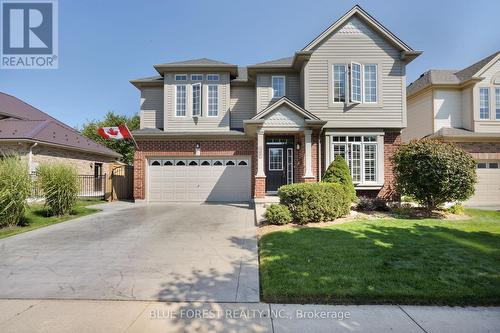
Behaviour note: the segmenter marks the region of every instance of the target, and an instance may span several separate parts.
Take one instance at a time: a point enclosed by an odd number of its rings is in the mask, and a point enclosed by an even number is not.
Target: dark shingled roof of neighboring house
[[[260,63],[255,64],[250,67],[262,67],[274,66],[285,67],[291,67],[293,62],[294,57],[284,57],[286,58],[281,58],[268,61]]]
[[[427,137],[434,138],[445,138],[449,137],[458,138],[476,138],[480,137],[499,138],[500,140],[500,134],[496,133],[487,133],[475,132],[464,129],[458,128],[443,127],[434,133]]]
[[[208,66],[213,66],[211,65],[220,66],[236,66],[231,64],[220,61],[215,60],[206,58],[201,58],[197,59],[193,59],[182,61],[172,62],[160,64],[157,65],[164,66]]]
[[[500,50],[496,52],[464,69],[460,70],[429,70],[424,73],[416,80],[407,87],[407,96],[410,96],[432,85],[459,85],[475,77],[476,74],[493,59],[500,54]]]
[[[0,93],[0,141],[22,140],[26,140],[67,147],[68,148],[117,158],[121,156],[120,154],[83,136],[76,130],[28,104],[15,97],[4,93]]]

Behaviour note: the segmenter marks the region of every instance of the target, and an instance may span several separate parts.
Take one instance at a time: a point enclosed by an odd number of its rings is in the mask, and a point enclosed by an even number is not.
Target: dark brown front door
[[[293,171],[294,173],[293,165],[294,141],[293,137],[266,137],[266,154],[265,159],[266,167],[266,192],[276,192],[280,186],[294,182],[293,181]]]

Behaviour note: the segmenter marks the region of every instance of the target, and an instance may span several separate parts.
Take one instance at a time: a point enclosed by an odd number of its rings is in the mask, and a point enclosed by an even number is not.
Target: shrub
[[[396,184],[397,191],[404,195],[408,195],[412,197],[419,203],[426,207],[429,212],[437,208],[446,202],[463,201],[469,198],[474,192],[474,187],[476,180],[475,162],[471,156],[462,149],[452,144],[445,143],[434,140],[424,139],[400,146],[391,158]]]
[[[27,205],[26,202],[31,190],[30,183],[30,178],[26,164],[20,161],[19,157],[15,156],[7,156],[0,160],[0,227],[13,226],[20,223],[23,217]]]
[[[453,205],[446,210],[451,214],[460,215],[464,214],[465,211],[463,206],[459,204],[455,204]]]
[[[373,198],[364,197],[360,197],[358,202],[356,206],[356,209],[360,211],[376,211],[385,212],[390,210],[385,200],[377,197]]]
[[[272,204],[272,205],[268,207],[265,213],[265,217],[267,221],[271,224],[279,225],[283,225],[291,222],[292,220],[292,216],[287,206],[280,204]]]
[[[79,188],[78,177],[76,170],[71,166],[60,164],[42,164],[37,170],[40,186],[43,192],[46,206],[48,206],[50,214],[58,216],[69,214],[72,210],[76,202]]]
[[[334,220],[336,218],[348,214],[350,207],[350,199],[346,190],[342,185],[333,183],[323,183],[303,183],[286,185],[279,188],[278,195],[280,198],[280,203],[286,205],[289,209],[295,222],[299,224],[305,224],[311,222],[321,222]]]
[[[393,212],[396,218],[411,218],[413,214],[413,209],[414,209],[411,203],[405,202],[404,202],[399,205],[400,206],[396,206],[393,208]]]
[[[343,158],[339,155],[337,155],[334,160],[327,169],[322,179],[325,182],[333,183],[337,183],[343,185],[346,189],[349,195],[351,202],[354,202],[356,199],[356,192],[351,177],[349,168],[347,164]]]

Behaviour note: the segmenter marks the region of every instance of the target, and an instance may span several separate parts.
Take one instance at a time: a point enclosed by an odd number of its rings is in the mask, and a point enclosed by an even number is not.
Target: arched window
[[[216,161],[214,161],[213,165],[218,166],[222,166],[223,165],[222,161],[218,160]]]
[[[172,161],[165,161],[163,165],[166,166],[172,166],[173,165]]]
[[[151,165],[154,166],[160,166],[161,165],[160,161],[156,160],[152,161]]]
[[[243,161],[239,161],[238,164],[240,166],[245,166],[249,164],[247,162],[242,160]]]
[[[202,161],[201,165],[204,166],[210,166],[210,161],[209,161],[206,160]]]
[[[176,165],[178,166],[182,166],[186,165],[184,161],[177,161]]]
[[[226,165],[233,166],[235,165],[235,162],[231,160],[230,160],[226,162]]]
[[[193,160],[194,161],[190,161],[189,164],[189,166],[197,166],[198,164],[198,162]]]

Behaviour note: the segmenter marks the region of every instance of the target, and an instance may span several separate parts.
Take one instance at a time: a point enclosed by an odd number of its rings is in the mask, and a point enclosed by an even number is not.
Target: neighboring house
[[[140,116],[141,120],[140,129],[133,133],[138,144],[134,164],[135,168],[134,195],[136,200],[159,201],[246,201],[275,193],[280,186],[291,183],[319,181],[325,169],[338,154],[348,161],[359,195],[379,196],[389,199],[394,198],[392,182],[393,178],[389,157],[399,143],[401,130],[406,126],[405,66],[421,53],[409,47],[361,8],[355,6],[292,57],[270,61],[246,67],[242,67],[206,58],[154,65],[160,75],[131,81],[141,92]]]
[[[81,135],[74,129],[15,97],[0,92],[0,156],[15,154],[27,162],[30,172],[34,172],[40,163],[51,162],[61,162],[74,166],[80,175],[90,175],[99,176],[109,171],[110,164],[116,161],[121,155]]]
[[[407,141],[413,139],[425,137],[431,137],[455,143],[470,153],[477,161],[478,182],[475,195],[465,204],[474,206],[500,205],[500,52],[497,52],[462,70],[429,70],[407,87],[408,126],[403,132],[403,140]]]

